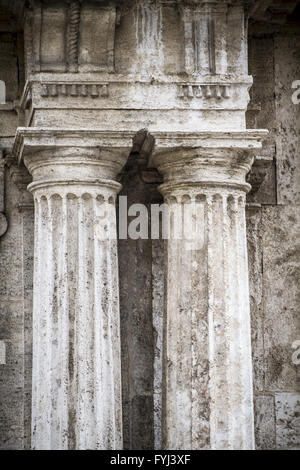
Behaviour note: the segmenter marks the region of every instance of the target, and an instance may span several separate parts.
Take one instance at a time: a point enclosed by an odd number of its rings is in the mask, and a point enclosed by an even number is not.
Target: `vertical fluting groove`
[[[119,424],[121,420],[121,416],[119,414],[119,407],[121,384],[117,378],[116,373],[114,368],[116,363],[120,364],[120,353],[117,339],[120,335],[118,300],[118,284],[116,276],[116,272],[118,272],[116,249],[116,228],[115,205],[114,201],[110,201],[108,210],[109,214],[109,225],[108,230],[109,236],[108,243],[109,247],[108,251],[109,259],[109,265],[110,271],[108,280],[109,282],[109,292],[110,296],[109,303],[110,307],[109,318],[109,330],[110,336],[109,340],[110,346],[110,360],[111,382],[112,393],[111,412],[111,419],[115,423],[111,430],[112,440],[109,447],[122,448],[122,443],[117,441],[117,437],[116,428]],[[118,404],[118,409],[116,409],[116,400]],[[117,433],[121,436],[121,431]]]
[[[232,243],[233,253],[235,253],[235,263],[229,266],[230,282],[230,309],[228,318],[229,328],[229,332],[231,340],[229,345],[230,357],[230,373],[229,378],[231,385],[231,398],[229,402],[229,426],[228,431],[230,448],[232,448],[231,443],[237,442],[235,434],[236,432],[236,417],[239,405],[238,388],[240,387],[239,380],[239,327],[240,327],[238,318],[240,306],[239,299],[240,280],[239,279],[239,252],[238,248],[237,215],[238,217],[236,204],[237,200],[235,195],[229,199],[229,214],[231,230],[230,238]]]
[[[101,403],[101,385],[103,381],[102,363],[99,364],[97,359],[103,356],[102,350],[103,348],[101,332],[103,328],[102,324],[101,303],[101,280],[100,271],[101,257],[99,245],[100,245],[100,237],[98,231],[99,226],[98,225],[100,216],[98,212],[99,201],[95,198],[93,198],[94,212],[94,289],[94,307],[95,323],[93,343],[94,345],[94,360],[93,367],[96,372],[94,375],[94,404],[95,422],[97,423],[102,422],[101,413],[102,407],[98,405]],[[102,437],[98,425],[96,425],[95,434],[96,448],[101,448],[102,442]]]
[[[171,297],[170,295],[171,307],[168,317],[170,332],[171,330],[170,353],[169,357],[170,363],[170,367],[173,377],[171,376],[169,380],[169,386],[172,390],[172,397],[175,397],[174,403],[172,400],[170,413],[173,418],[169,428],[169,434],[172,430],[173,425],[176,430],[175,441],[171,440],[171,449],[177,449],[180,444],[179,428],[181,423],[176,423],[176,418],[178,411],[180,402],[177,391],[178,387],[178,382],[180,379],[180,360],[178,348],[179,339],[178,338],[178,333],[180,337],[180,330],[178,308],[180,308],[180,304],[182,293],[181,291],[182,287],[181,282],[178,290],[172,282]],[[176,276],[180,276],[181,270],[181,263],[182,259],[181,246],[182,241],[180,240],[171,239],[169,243],[173,244],[173,248],[175,252],[175,257],[172,259],[176,261],[173,268]],[[175,312],[174,319],[170,316],[173,311],[175,306]],[[176,290],[176,293],[174,297],[174,286]],[[172,351],[175,351],[175,357],[173,356]],[[177,205],[175,205],[175,210],[177,210]],[[175,230],[175,222],[173,227]]]
[[[107,399],[107,406],[103,408],[102,418],[106,429],[107,427],[107,435],[102,437],[103,446],[106,446],[110,442],[111,436],[111,428],[109,427],[109,418],[111,402],[110,375],[110,347],[109,342],[108,319],[109,312],[108,309],[109,298],[108,285],[108,252],[107,254],[108,244],[107,239],[104,238],[101,248],[102,253],[101,257],[102,263],[101,269],[102,277],[101,308],[102,308],[103,328],[104,352],[103,375],[104,379],[103,384],[103,388],[102,390],[104,395]],[[107,235],[107,218],[106,212],[102,222],[104,230],[104,235]],[[106,392],[110,390],[109,394]]]
[[[88,327],[87,367],[88,386],[87,389],[88,398],[87,402],[88,408],[88,422],[93,424],[88,426],[87,427],[87,449],[95,448],[96,443],[95,438],[95,433],[94,431],[97,425],[95,420],[94,381],[94,376],[97,375],[98,371],[94,366],[94,354],[93,341],[95,325],[95,314],[94,291],[94,264],[95,260],[94,253],[94,228],[93,197],[90,195],[86,195],[85,201],[86,207],[86,214],[87,218],[86,222],[87,252],[87,292],[89,299],[89,305],[88,316],[86,320]]]
[[[109,341],[110,337],[109,332],[109,323],[108,318],[110,313],[109,308],[108,264],[108,252],[109,246],[107,238],[108,234],[108,221],[107,219],[108,215],[107,210],[108,208],[106,203],[103,199],[102,208],[104,212],[102,222],[101,222],[103,230],[103,241],[101,244],[101,249],[102,253],[101,257],[102,263],[101,269],[102,277],[102,284],[101,301],[103,324],[104,355],[104,373],[103,375],[104,379],[102,393],[107,399],[107,407],[103,408],[102,418],[106,428],[107,428],[107,434],[102,437],[102,445],[106,448],[111,445],[111,428],[109,425],[110,419],[112,394],[113,392],[110,387],[110,372],[111,354]],[[107,393],[108,389],[110,393]]]
[[[211,368],[215,355],[214,334],[214,328],[213,323],[214,319],[213,310],[213,304],[214,300],[212,280],[213,274],[212,268],[213,264],[213,219],[212,214],[213,210],[212,203],[212,198],[209,194],[207,198],[207,251],[208,295],[208,331],[209,335],[208,339],[209,363],[209,391],[211,400],[210,409],[210,448],[215,450],[216,446],[215,439],[216,433],[216,429],[213,410],[214,402],[213,404],[214,379]]]
[[[59,195],[54,195],[49,198],[50,231],[51,229],[51,244],[49,245],[51,250],[51,261],[53,278],[52,279],[51,302],[51,310],[49,314],[51,325],[50,329],[51,341],[51,429],[51,449],[60,449],[61,428],[59,410],[60,402],[59,398],[61,384],[60,355],[60,346],[62,331],[59,331],[59,325],[61,322],[61,311],[59,303],[60,299],[59,290],[60,286],[59,271],[59,245],[61,241],[61,199]],[[62,408],[60,411],[63,412]]]
[[[248,322],[247,304],[250,297],[244,298],[244,283],[245,281],[243,272],[245,268],[241,244],[242,240],[246,235],[241,226],[241,216],[239,204],[239,198],[237,195],[235,198],[236,235],[237,245],[236,249],[237,253],[237,267],[238,289],[237,322],[238,326],[237,331],[237,350],[236,352],[237,356],[236,360],[237,364],[236,373],[236,381],[235,388],[237,395],[237,401],[239,404],[237,411],[234,415],[233,438],[233,442],[237,443],[238,447],[244,448],[245,442],[245,433],[247,425],[245,421],[245,412],[243,403],[245,399],[245,393],[248,394],[244,387],[245,387],[245,383],[243,373],[246,357],[244,351],[248,349],[245,343],[245,338],[243,334],[243,324]],[[246,371],[249,371],[248,366]]]
[[[67,44],[68,62],[70,67],[76,67],[78,63],[79,38],[79,32],[80,14],[81,6],[79,0],[72,0],[70,4],[69,11],[69,27],[67,39]]]
[[[176,392],[177,426],[177,432],[176,441],[173,445],[172,449],[183,447],[186,438],[185,436],[186,432],[182,416],[183,409],[186,407],[185,412],[190,420],[190,412],[187,401],[182,392],[183,373],[184,365],[184,354],[182,349],[185,344],[185,339],[181,324],[181,315],[187,316],[184,308],[183,299],[184,295],[186,295],[185,282],[181,275],[183,269],[184,259],[183,255],[184,245],[184,241],[182,240],[178,243],[181,245],[177,254],[176,273],[180,281],[178,289],[179,293],[178,302],[176,310],[176,327],[173,331],[174,338],[176,342],[175,348],[176,354],[176,359],[175,366],[177,374],[176,375]],[[188,317],[186,319],[185,330],[189,331]],[[181,212],[181,225],[183,222],[183,215]],[[189,377],[187,377],[188,383],[190,382]],[[183,442],[181,442],[181,437],[183,437]],[[173,327],[175,326],[173,321]],[[187,432],[189,438],[189,432]]]
[[[51,383],[50,390],[51,402],[50,406],[51,412],[50,430],[51,436],[51,448],[57,449],[56,435],[59,435],[59,423],[57,423],[57,385],[56,381],[57,379],[56,374],[58,371],[56,361],[58,355],[56,350],[58,342],[57,316],[58,312],[57,297],[57,261],[58,257],[57,248],[57,234],[59,238],[57,231],[57,223],[55,215],[56,211],[56,207],[53,207],[55,203],[52,196],[48,198],[49,216],[49,226],[48,224],[50,235],[49,246],[51,255],[50,257],[52,268],[51,288],[50,293],[51,298],[50,303],[50,311],[48,312],[50,324],[49,330],[50,336],[50,354],[51,358],[50,365],[50,371]]]
[[[106,418],[108,423],[113,419],[115,419],[115,408],[114,401],[115,400],[111,399],[115,392],[114,388],[113,375],[113,343],[114,339],[112,335],[112,319],[114,310],[112,303],[113,301],[112,290],[114,287],[112,281],[112,246],[109,236],[105,243],[106,245],[106,294],[107,302],[106,311],[107,309],[106,318],[106,325],[107,347],[107,354],[108,380],[107,387],[111,390],[110,397],[110,405]],[[114,426],[108,426],[107,445],[110,449],[114,445],[115,441],[114,430]],[[108,217],[107,222],[107,231],[110,225],[110,217]]]
[[[247,425],[245,421],[245,412],[243,403],[247,392],[245,388],[245,383],[243,375],[243,369],[245,366],[245,361],[246,359],[244,351],[248,349],[243,334],[243,323],[247,321],[247,308],[244,297],[244,279],[243,272],[244,268],[243,255],[241,248],[241,241],[245,235],[241,231],[241,217],[239,205],[239,198],[237,195],[234,200],[235,206],[235,222],[237,258],[237,273],[238,287],[236,320],[238,323],[238,328],[236,334],[236,342],[237,348],[235,352],[236,354],[236,392],[236,399],[239,404],[238,415],[239,419],[236,418],[236,414],[234,414],[234,421],[232,430],[234,442],[237,442],[239,447],[243,448],[245,444],[245,433]]]
[[[231,396],[229,388],[229,384],[231,379],[231,368],[230,347],[231,327],[230,323],[231,319],[230,308],[229,278],[229,274],[231,259],[231,254],[228,247],[229,239],[228,234],[230,221],[228,219],[228,205],[227,194],[222,196],[222,257],[223,261],[222,265],[223,275],[224,303],[224,312],[223,314],[225,319],[224,326],[224,334],[226,340],[230,343],[225,345],[225,355],[224,359],[225,371],[225,378],[223,388],[223,394],[225,402],[226,411],[228,426],[230,421],[230,406]],[[223,448],[228,448],[229,445],[228,436],[226,436],[223,443]]]
[[[167,417],[168,415],[167,411],[168,400],[167,402],[168,390],[168,339],[167,335],[168,321],[168,301],[169,295],[168,276],[169,262],[170,264],[169,251],[168,246],[169,240],[163,240],[163,253],[165,261],[164,278],[163,280],[164,284],[163,314],[162,325],[163,329],[162,334],[162,411],[161,415],[162,431],[162,448],[164,449],[168,448],[168,424]]]
[[[180,305],[182,285],[180,283],[176,297],[175,314],[173,320],[171,317],[170,312],[174,311],[173,307],[169,313],[169,324],[171,327],[171,333],[170,350],[170,366],[175,380],[169,379],[169,387],[173,388],[173,392],[172,396],[175,396],[174,403],[171,404],[173,420],[170,427],[175,425],[176,433],[175,441],[171,442],[171,449],[176,449],[178,446],[180,421],[177,426],[175,422],[175,412],[179,410],[178,406],[180,402],[178,395],[178,382],[180,379],[180,367],[178,345],[180,342],[180,330],[178,308],[180,309]],[[181,241],[174,240],[174,241],[170,243],[174,243],[175,255],[175,264],[174,269],[176,273],[176,276],[180,276],[181,264],[181,252],[180,247]],[[175,351],[175,355],[172,354],[172,350]],[[174,291],[172,293],[174,296]]]
[[[62,403],[63,413],[62,434],[61,439],[63,443],[63,449],[68,449],[68,425],[69,415],[68,411],[69,405],[68,391],[69,387],[69,360],[68,362],[69,354],[69,331],[70,327],[69,322],[69,308],[68,287],[69,281],[68,277],[67,260],[68,255],[67,246],[68,215],[67,210],[67,199],[64,195],[62,199],[62,232],[60,260],[60,270],[59,274],[60,282],[60,292],[62,304],[62,320],[61,324],[62,340],[59,354],[61,359],[62,369],[61,401]]]
[[[87,307],[86,301],[86,286],[85,257],[86,255],[84,233],[84,202],[81,196],[78,202],[79,203],[78,212],[78,286],[77,325],[76,323],[77,341],[76,348],[77,346],[76,356],[78,380],[78,388],[76,410],[76,429],[77,449],[85,449],[86,444],[85,439],[86,432],[85,425],[86,377],[85,373],[86,361],[86,351],[85,347],[86,339],[86,325],[84,315],[84,311]]]
[[[111,265],[111,272],[110,279],[112,280],[111,293],[113,297],[112,305],[113,309],[112,324],[112,352],[113,362],[111,370],[112,372],[112,387],[114,392],[113,409],[113,418],[114,422],[113,433],[113,440],[115,448],[122,448],[122,439],[118,436],[122,436],[122,426],[121,403],[121,387],[122,387],[120,374],[116,374],[116,365],[121,363],[120,343],[118,339],[120,335],[119,308],[119,286],[117,273],[118,271],[117,250],[116,227],[115,198],[111,198],[113,199],[110,203],[111,207],[109,211],[110,217],[110,251],[112,260]]]
[[[34,277],[33,281],[35,286],[38,286],[41,278],[40,240],[40,236],[42,222],[40,198],[34,198],[35,211],[34,234],[34,243],[35,247],[34,254]],[[38,313],[40,310],[40,295],[35,295],[33,305],[33,357],[32,364],[33,370],[37,370],[37,377],[39,380],[40,358],[40,345],[41,333],[39,325],[39,318]],[[39,394],[37,389],[39,385],[37,378],[33,383],[32,394],[32,414],[31,418],[32,422],[32,445],[33,449],[36,448],[36,431],[38,407],[38,396]]]
[[[244,383],[242,373],[245,359],[243,349],[246,347],[242,333],[242,327],[243,321],[247,321],[247,318],[241,318],[241,314],[246,314],[243,304],[244,300],[242,295],[243,293],[243,275],[242,256],[240,242],[244,234],[241,233],[239,203],[238,196],[234,196],[234,224],[237,259],[236,268],[237,291],[236,302],[236,317],[237,327],[235,331],[235,352],[234,350],[235,358],[235,382],[233,385],[233,389],[235,393],[235,399],[237,403],[237,410],[233,409],[232,417],[231,438],[233,442],[236,442],[238,447],[243,448],[244,443],[245,425],[245,418],[243,406],[244,394]]]
[[[245,398],[244,393],[248,393],[245,389],[245,383],[244,379],[243,368],[245,357],[242,345],[247,349],[246,339],[243,335],[243,323],[247,321],[247,314],[245,300],[243,297],[244,293],[244,276],[243,276],[244,264],[242,248],[242,240],[244,236],[242,232],[240,206],[240,200],[238,196],[235,197],[236,220],[235,229],[236,229],[237,251],[238,254],[237,259],[238,296],[237,322],[239,326],[237,334],[237,370],[238,370],[236,387],[239,381],[241,387],[237,388],[237,399],[239,403],[240,411],[243,421],[238,432],[238,428],[239,421],[235,418],[233,429],[233,439],[239,443],[240,448],[243,448],[245,441],[245,434],[246,430],[244,402]],[[243,314],[245,318],[242,317]]]
[[[114,349],[117,350],[117,359],[114,363],[114,380],[116,384],[117,389],[116,390],[117,400],[114,400],[114,403],[117,403],[116,417],[115,434],[115,438],[116,442],[115,447],[118,448],[123,449],[122,420],[122,374],[116,370],[116,363],[120,371],[121,369],[121,357],[120,336],[121,336],[120,325],[119,293],[118,261],[117,234],[116,204],[115,198],[114,197],[113,214],[113,236],[114,258],[114,268],[113,273],[115,281],[114,292],[115,309],[116,325],[116,330],[114,334],[114,338],[115,344]]]
[[[94,290],[94,278],[93,274],[94,254],[93,231],[93,202],[91,194],[84,194],[83,197],[84,202],[85,228],[85,254],[86,286],[86,306],[85,311],[86,333],[86,363],[85,367],[86,381],[86,397],[85,406],[86,438],[85,447],[87,449],[95,447],[94,436],[95,435],[94,430],[96,426],[94,415],[94,387],[93,389],[94,376],[97,372],[93,366],[93,341],[94,319],[95,310],[94,309],[94,298],[93,294]]]
[[[188,268],[191,272],[189,279],[190,279],[189,286],[189,297],[188,297],[190,312],[190,341],[189,350],[191,359],[190,360],[190,404],[191,422],[190,439],[189,448],[193,449],[194,436],[197,426],[198,428],[197,412],[194,406],[194,391],[197,374],[197,364],[194,359],[195,343],[195,328],[197,329],[196,323],[199,316],[199,310],[200,304],[193,304],[194,292],[194,288],[197,289],[194,277],[194,263],[197,263],[197,252],[192,249],[196,247],[191,244],[197,242],[193,239],[192,243],[188,242],[188,255],[187,260],[189,264]],[[190,211],[191,222],[192,226],[192,231],[195,230],[195,219],[196,215]],[[193,197],[191,201],[193,209],[195,210],[195,197]]]
[[[78,265],[77,261],[78,253],[78,197],[72,194],[68,194],[66,198],[67,210],[67,245],[66,249],[67,255],[68,304],[68,320],[69,326],[68,339],[69,343],[68,356],[68,371],[69,375],[68,396],[68,449],[76,449],[76,405],[75,398],[77,395],[77,372],[76,349],[77,336],[76,335],[76,321],[77,311],[76,307],[77,295],[77,290],[76,286],[78,275]]]
[[[120,358],[119,349],[115,338],[120,336],[119,325],[119,318],[118,303],[116,300],[118,286],[116,282],[115,273],[118,268],[116,264],[115,251],[116,244],[115,235],[115,212],[114,201],[113,203],[109,197],[108,212],[108,231],[109,235],[108,240],[108,262],[109,271],[108,275],[109,309],[109,330],[110,358],[110,365],[111,395],[112,397],[110,413],[111,413],[110,420],[113,420],[114,424],[111,430],[111,442],[108,443],[110,447],[120,448],[121,443],[117,443],[116,426],[120,418],[117,420],[118,411],[116,407],[116,398],[119,403],[119,386],[114,379],[115,373],[114,366],[115,368],[116,360],[119,364]]]
[[[44,234],[41,235],[42,240],[45,245],[41,256],[45,263],[44,267],[41,271],[41,274],[45,279],[47,286],[46,290],[47,294],[45,305],[43,311],[44,316],[43,321],[43,326],[45,329],[45,345],[46,361],[44,357],[43,363],[47,365],[47,371],[46,376],[47,386],[45,391],[47,412],[47,423],[45,423],[46,427],[47,439],[46,449],[50,449],[52,441],[51,416],[52,412],[52,399],[51,395],[52,373],[52,341],[51,334],[52,320],[51,316],[52,304],[53,280],[52,253],[52,238],[51,215],[51,207],[49,198],[42,197],[44,205],[43,228]],[[40,371],[40,379],[43,380],[43,375],[46,371]],[[40,295],[43,299],[43,292],[41,288]],[[44,251],[45,249],[46,257],[44,255]]]

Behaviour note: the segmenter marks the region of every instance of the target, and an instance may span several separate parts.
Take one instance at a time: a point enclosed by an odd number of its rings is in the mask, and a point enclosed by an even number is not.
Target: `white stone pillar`
[[[165,449],[254,449],[251,346],[245,216],[245,197],[250,187],[245,181],[245,177],[251,166],[253,157],[260,147],[260,133],[237,132],[233,133],[210,133],[194,135],[155,134],[156,146],[154,162],[164,177],[164,184],[159,187],[175,220],[171,225],[171,233],[166,245],[166,287],[164,344],[163,417],[163,444]],[[193,203],[198,230],[192,240],[178,239],[178,228],[181,222],[186,230],[185,237],[191,238],[193,220],[184,216]],[[181,219],[175,218],[180,214]]]
[[[34,196],[35,211],[33,340],[32,449],[122,449],[122,424],[118,273],[115,202],[121,186],[115,179],[125,162],[130,151],[130,146],[123,142],[107,143],[107,136],[87,142],[84,131],[73,131],[66,138],[63,131],[51,131],[39,132],[28,128],[18,133],[16,144],[22,140],[24,162],[33,177],[33,181],[28,188]]]

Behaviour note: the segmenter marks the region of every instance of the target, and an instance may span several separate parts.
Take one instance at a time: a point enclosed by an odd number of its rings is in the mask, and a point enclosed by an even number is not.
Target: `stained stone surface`
[[[298,243],[299,225],[299,218],[295,206],[260,207],[250,206],[247,210],[247,219],[250,295],[252,327],[252,352],[254,372],[255,433],[257,449],[299,448],[300,444],[299,424],[297,420],[298,412],[294,409],[299,401],[299,365],[293,359],[294,345],[299,337],[299,284],[297,280],[299,276],[299,247]]]
[[[12,136],[15,134],[15,130],[18,124],[17,115],[13,108],[14,108],[13,102],[18,98],[19,88],[19,75],[17,45],[17,35],[9,33],[0,33],[0,80],[4,81],[6,91],[5,104],[0,105],[0,136]]]
[[[164,240],[152,240],[152,310],[154,334],[154,350],[153,354],[154,370],[154,388],[153,392],[154,410],[154,448],[158,450],[162,448],[162,392],[163,354],[163,323],[164,301]]]
[[[256,446],[256,450],[269,450],[276,449],[276,439],[275,418],[275,414],[274,395],[255,395],[255,430]]]
[[[17,207],[19,192],[16,186],[12,184],[8,172],[6,172],[6,214],[9,222],[8,231],[0,240],[0,248],[1,252],[0,261],[0,339],[6,343],[6,364],[0,364],[0,387],[1,391],[0,408],[0,426],[1,448],[8,449],[22,449],[24,445],[24,408],[26,400],[24,396],[24,372],[25,368],[24,319],[23,272],[23,248],[24,244],[22,222],[22,217]]]
[[[300,162],[298,157],[299,153],[300,137],[300,115],[299,104],[292,103],[292,94],[296,91],[292,87],[293,82],[300,79],[300,36],[285,37],[277,36],[274,40],[275,82],[276,129],[277,192],[278,204],[300,204]]]
[[[264,347],[263,308],[262,271],[262,243],[261,220],[261,207],[251,206],[251,205],[246,208],[247,234],[248,260],[249,284],[250,301],[251,323],[252,349],[252,357],[254,388],[255,391],[264,391]]]
[[[152,319],[152,288],[151,271],[152,259],[151,240],[138,240],[126,239],[118,241],[119,255],[120,301],[121,335],[122,368],[123,408],[123,432],[125,449],[152,449],[154,445],[154,417],[153,388],[154,372],[153,363],[154,335]],[[148,202],[150,196],[149,189],[141,180],[137,165],[133,156],[126,166],[122,179],[123,189],[120,196],[127,196],[128,207],[137,201],[141,204]],[[128,222],[135,219],[131,217]]]
[[[294,419],[287,420],[288,432],[282,431],[284,424],[278,424],[277,417],[276,392],[299,392],[299,365],[295,364],[292,358],[294,350],[292,345],[299,339],[300,320],[299,315],[299,219],[299,163],[296,157],[299,144],[299,106],[293,105],[291,99],[293,91],[291,87],[292,82],[299,76],[299,37],[290,35],[285,38],[281,33],[273,37],[260,34],[255,35],[251,29],[253,36],[249,41],[249,68],[254,77],[254,83],[251,93],[251,100],[255,125],[269,128],[270,134],[264,145],[263,155],[275,156],[274,164],[267,171],[260,188],[251,198],[251,202],[269,205],[255,208],[255,204],[247,209],[247,225],[251,314],[252,322],[252,348],[254,375],[256,448],[261,449],[290,448],[299,447],[299,431],[296,430],[297,424]],[[289,432],[293,438],[288,439]]]
[[[275,396],[276,424],[276,449],[299,449],[300,445],[300,394],[290,393],[276,393]]]
[[[299,316],[300,290],[299,280],[300,274],[300,242],[299,238],[300,224],[300,214],[297,206],[290,206],[264,207],[263,212],[263,280],[264,302],[264,330],[265,384],[266,390],[275,391],[297,391],[299,376],[298,368],[292,361],[292,342],[300,338],[300,320]]]
[[[251,100],[248,109],[254,108],[254,111],[248,111],[248,117],[250,113],[254,114],[254,123],[248,123],[248,127],[267,128],[269,131],[269,135],[266,139],[261,154],[270,158],[275,156],[276,117],[276,109],[274,99],[274,89],[275,85],[274,68],[274,42],[272,37],[250,37],[248,42],[249,52],[249,72],[253,77],[253,86],[250,91]],[[254,202],[265,204],[276,204],[276,170],[274,162],[268,168],[265,176],[259,189],[254,198]]]

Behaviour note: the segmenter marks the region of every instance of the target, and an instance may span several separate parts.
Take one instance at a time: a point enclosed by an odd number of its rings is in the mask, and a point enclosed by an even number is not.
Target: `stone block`
[[[295,91],[292,87],[293,82],[300,79],[300,38],[296,36],[285,37],[277,36],[274,41],[275,75],[276,135],[275,133],[276,145],[277,193],[279,204],[300,204],[300,162],[299,157],[300,135],[299,131],[300,125],[300,121],[299,104],[292,103],[292,95]]]
[[[276,393],[275,396],[276,422],[276,448],[279,450],[287,449],[289,450],[296,449],[300,450],[300,394],[290,393]]]
[[[275,418],[274,395],[257,395],[254,399],[255,423],[255,438],[256,450],[268,450],[275,449],[276,445]]]
[[[277,206],[263,208],[263,289],[265,368],[265,389],[272,391],[296,391],[298,386],[297,365],[293,363],[292,358],[293,350],[292,345],[294,341],[300,338],[300,324],[299,320],[300,302],[300,287],[299,283],[300,273],[300,242],[299,238],[300,224],[300,214],[297,206]]]

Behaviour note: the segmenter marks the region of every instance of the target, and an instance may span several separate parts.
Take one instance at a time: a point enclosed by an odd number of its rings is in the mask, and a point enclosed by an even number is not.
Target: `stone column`
[[[255,153],[259,150],[261,133],[246,131],[233,133],[173,134],[154,134],[156,145],[153,161],[165,178],[160,188],[174,220],[170,225],[170,237],[166,244],[166,286],[164,348],[163,412],[163,444],[165,449],[254,449],[251,346],[245,216],[245,196],[251,186],[244,179],[250,169]],[[181,240],[178,230],[181,222],[185,231]],[[197,222],[197,230],[191,238],[194,223]],[[191,217],[187,209],[194,207]]]
[[[33,354],[32,449],[122,449],[121,377],[120,356],[118,265],[117,255],[115,203],[121,185],[115,180],[130,151],[130,138],[126,139],[106,133],[82,131],[58,131],[30,129],[19,129],[15,145],[15,152],[22,156],[34,180],[28,187],[34,197],[35,215],[33,318]]]

